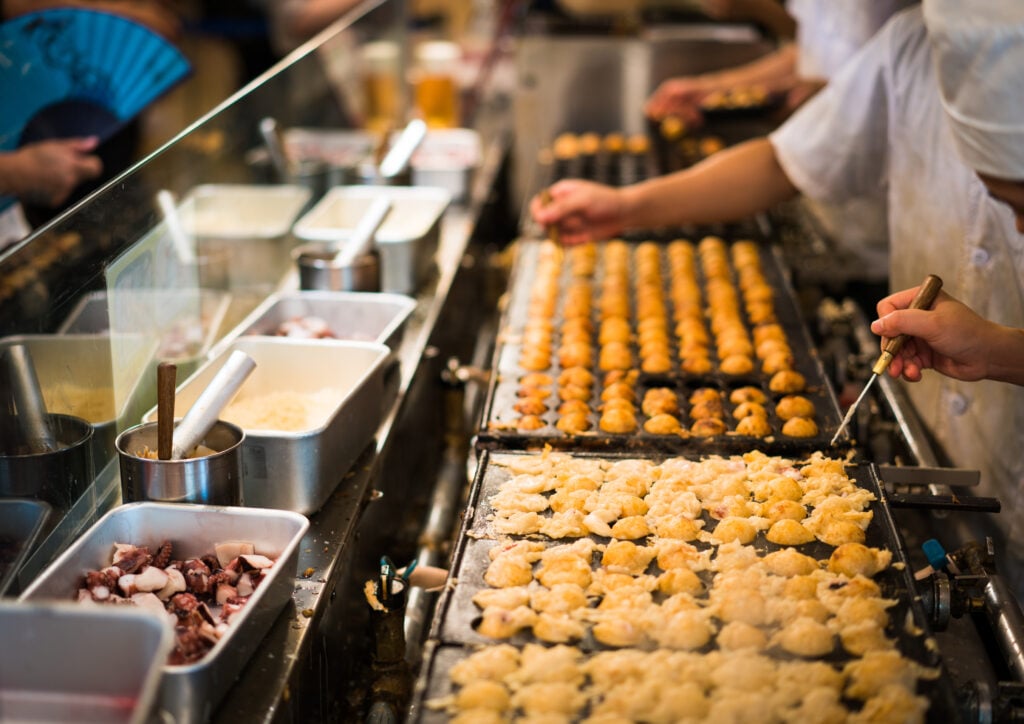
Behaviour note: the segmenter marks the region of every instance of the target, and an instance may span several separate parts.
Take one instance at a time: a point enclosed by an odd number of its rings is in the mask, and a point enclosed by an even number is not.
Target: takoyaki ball
[[[572,297],[567,297],[563,306],[563,315],[566,319],[575,318],[585,318],[590,315],[592,308],[592,302],[590,298],[580,295]]]
[[[731,336],[716,345],[719,356],[723,358],[737,355],[747,357],[751,357],[754,353],[753,347],[746,337],[735,336]]]
[[[626,139],[626,148],[629,153],[640,155],[648,153],[650,146],[649,138],[644,134],[633,134]]]
[[[574,400],[572,399],[587,401],[591,399],[592,393],[590,386],[585,387],[573,385],[567,385],[559,388],[558,394],[561,401]]]
[[[805,397],[796,395],[788,395],[781,398],[776,404],[775,411],[777,416],[783,420],[787,420],[798,417],[813,418],[816,412],[814,403]]]
[[[587,413],[578,412],[574,412],[561,416],[556,423],[556,428],[563,432],[570,434],[575,434],[584,432],[590,429],[591,425]]]
[[[522,415],[540,415],[547,411],[547,406],[543,398],[531,397],[526,397],[518,400],[514,403],[513,408]]]
[[[664,374],[669,373],[672,369],[672,361],[668,353],[664,353],[654,354],[644,357],[641,363],[641,370],[646,373],[653,374]]]
[[[608,401],[614,399],[624,399],[635,403],[636,395],[634,387],[625,381],[619,381],[611,384],[604,388],[601,393],[601,401]]]
[[[516,396],[519,398],[528,398],[532,397],[545,398],[550,394],[551,388],[544,386],[536,386],[520,385],[516,392]]]
[[[791,370],[794,363],[794,359],[791,353],[785,352],[774,352],[762,360],[761,370],[766,374],[773,375],[784,370]]]
[[[552,151],[555,158],[564,160],[569,159],[576,158],[579,152],[579,142],[575,134],[569,133],[563,133],[556,137],[552,146]]]
[[[629,322],[624,317],[613,317],[605,319],[601,323],[598,338],[599,344],[604,345],[613,342],[625,343],[629,341],[631,336],[631,330]]]
[[[642,322],[647,322],[650,324],[656,324],[662,327],[666,326],[667,310],[664,300],[660,297],[652,297],[644,298],[642,297],[637,299],[637,318]]]
[[[759,438],[768,436],[772,433],[772,429],[766,418],[758,415],[750,415],[739,420],[736,427],[736,432],[741,435],[745,435]]]
[[[639,356],[644,359],[656,356],[661,356],[668,357],[670,349],[667,340],[663,339],[654,338],[640,345]]]
[[[521,346],[525,348],[537,349],[550,352],[551,348],[551,333],[543,330],[531,330],[524,333],[521,342]]]
[[[812,437],[818,435],[818,427],[815,421],[811,419],[803,417],[793,417],[785,422],[782,429],[782,434],[793,437]]]
[[[547,424],[543,419],[536,415],[525,415],[519,419],[516,424],[517,429],[523,431],[529,431],[538,430],[546,426]]]
[[[623,134],[618,132],[613,132],[606,135],[603,140],[603,148],[609,153],[621,153],[625,147],[625,138]]]
[[[723,373],[731,375],[739,375],[748,374],[753,371],[754,365],[752,359],[745,355],[730,355],[720,361],[719,368]]]
[[[712,371],[714,366],[709,357],[703,356],[686,357],[680,365],[684,372],[693,375],[705,375]]]
[[[699,141],[699,152],[702,157],[708,157],[720,151],[725,147],[725,143],[720,137],[714,136],[707,136]]]
[[[758,358],[765,359],[775,353],[782,353],[791,354],[791,349],[789,345],[785,340],[773,339],[767,339],[756,345],[755,351]]]
[[[638,342],[641,347],[650,343],[655,342],[667,345],[669,341],[669,336],[666,325],[663,321],[661,324],[649,326],[640,330],[638,336]]]
[[[522,388],[531,388],[550,387],[554,382],[550,374],[539,372],[531,372],[519,378],[519,382]]]
[[[598,134],[591,132],[582,134],[579,138],[579,152],[586,155],[594,155],[600,150],[601,144],[601,138]]]
[[[667,115],[662,120],[659,127],[660,134],[665,139],[669,141],[674,141],[681,138],[684,134],[686,130],[686,124],[684,120],[676,115]]]
[[[542,331],[550,333],[555,329],[555,323],[550,319],[537,318],[528,320],[524,326],[524,334],[531,332],[537,332]]]
[[[603,414],[613,410],[620,410],[629,412],[631,414],[635,414],[636,408],[634,401],[622,398],[612,398],[612,399],[601,402],[600,409]]]
[[[674,415],[663,413],[650,417],[643,425],[643,429],[649,433],[659,435],[677,435],[683,430],[679,420]]]
[[[603,346],[600,351],[598,366],[603,371],[616,370],[614,369],[625,370],[631,367],[633,363],[632,355],[627,344],[614,342]]]
[[[729,399],[735,406],[746,402],[758,403],[763,405],[767,399],[766,395],[757,387],[745,386],[733,390],[730,394]]]
[[[640,336],[654,332],[658,333],[667,334],[668,325],[667,318],[663,315],[659,315],[640,319],[637,323],[637,331]]]
[[[590,388],[594,381],[594,375],[587,368],[580,366],[564,368],[559,374],[558,379],[559,386],[566,386],[571,385]]]
[[[524,369],[534,371],[541,371],[546,370],[550,367],[551,359],[550,353],[534,349],[524,349],[520,355],[519,364]]]
[[[652,417],[659,414],[665,414],[678,415],[679,411],[678,397],[674,390],[666,388],[651,388],[646,391],[642,403],[641,408],[645,415]]]
[[[630,310],[628,295],[624,294],[614,293],[603,297],[600,302],[600,318],[603,320],[613,317],[627,318]]]
[[[732,415],[734,419],[740,420],[750,416],[767,417],[768,413],[763,404],[748,401],[737,404],[734,409]]]
[[[721,392],[715,388],[707,387],[702,387],[694,390],[689,397],[688,401],[692,406],[704,402],[721,403],[722,399]]]
[[[700,437],[710,437],[724,434],[727,430],[726,424],[721,420],[717,418],[702,418],[694,421],[690,428],[690,433],[695,436]]]
[[[769,383],[769,388],[772,392],[779,393],[793,393],[802,392],[806,387],[806,381],[803,375],[798,372],[791,370],[784,370],[774,374]]]
[[[589,317],[584,316],[582,317],[575,317],[564,320],[560,327],[562,335],[575,332],[583,332],[589,334],[593,334],[594,326]]]
[[[756,325],[759,324],[775,322],[777,318],[775,314],[774,305],[769,302],[756,302],[752,303],[748,303],[746,307],[748,317],[751,323]]]
[[[605,410],[602,414],[599,421],[599,427],[606,432],[618,434],[628,434],[637,431],[637,423],[635,414],[623,409],[613,409]]]
[[[724,410],[721,400],[715,401],[705,400],[692,405],[690,412],[690,416],[694,419],[701,419],[714,418],[721,419],[724,415]]]
[[[559,365],[564,368],[575,367],[586,367],[591,365],[593,361],[593,349],[590,344],[581,342],[572,342],[559,348]]]
[[[692,357],[710,357],[710,350],[707,344],[695,341],[686,341],[680,343],[679,350],[679,355],[680,359],[684,359]]]
[[[751,280],[744,288],[743,295],[746,302],[750,303],[755,302],[764,302],[773,303],[774,297],[774,293],[772,287],[763,281],[758,281],[755,279]]]
[[[604,374],[602,381],[602,387],[607,387],[617,382],[625,382],[630,385],[635,385],[639,376],[639,371],[632,369],[627,370],[611,370]]]
[[[560,415],[568,415],[574,413],[582,413],[587,414],[590,412],[590,408],[586,400],[574,399],[562,401],[557,410]]]
[[[764,340],[773,339],[783,341],[787,340],[785,332],[779,324],[775,323],[756,325],[753,330],[753,335],[755,346],[759,346]]]

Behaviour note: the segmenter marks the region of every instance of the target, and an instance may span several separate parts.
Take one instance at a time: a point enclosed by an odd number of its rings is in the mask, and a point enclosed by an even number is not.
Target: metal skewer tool
[[[899,351],[907,339],[907,335],[901,334],[889,340],[872,368],[872,374],[857,399],[850,407],[831,441],[830,445],[834,445],[851,421],[858,407],[877,378],[886,371],[895,356]],[[929,309],[934,302],[942,286],[942,279],[935,275],[928,275],[923,282],[908,308],[915,309]]]

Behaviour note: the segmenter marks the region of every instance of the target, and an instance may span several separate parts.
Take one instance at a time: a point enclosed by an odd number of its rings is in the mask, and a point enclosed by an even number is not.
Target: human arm
[[[296,39],[308,39],[327,26],[357,4],[360,0],[275,0],[277,20],[286,35]]]
[[[1009,327],[986,320],[955,298],[942,292],[930,310],[916,310],[908,308],[918,288],[912,288],[895,293],[881,300],[876,307],[880,318],[871,324],[872,332],[882,336],[882,345],[898,334],[910,335],[888,368],[890,376],[897,378],[901,376],[910,381],[919,381],[925,369],[933,369],[949,377],[967,381],[987,379],[1024,385],[1024,330]]]
[[[629,186],[616,188],[579,180],[560,181],[550,188],[551,200],[547,205],[540,197],[533,198],[530,208],[534,219],[543,226],[557,225],[563,242],[569,244],[609,238],[626,229],[672,226],[688,223],[708,223],[738,219],[768,208],[795,195],[796,190],[776,160],[774,149],[766,138],[749,141],[720,152],[691,168]]]
[[[799,79],[796,72],[797,62],[797,47],[790,43],[775,51],[747,64],[705,74],[671,78],[661,83],[648,99],[645,105],[646,116],[659,120],[669,115],[677,115],[690,125],[698,125],[703,121],[699,105],[710,93],[742,87],[760,86],[770,93],[786,93],[796,86]]]
[[[52,8],[71,7],[108,12],[119,15],[144,25],[155,32],[169,39],[176,39],[181,34],[181,24],[177,14],[161,0],[3,0],[3,19],[9,19],[25,13]]]
[[[97,137],[86,137],[43,141],[26,145],[14,151],[0,153],[0,193],[52,206],[59,206],[82,181],[98,176],[102,170],[102,164],[99,158],[91,153],[98,145]]]
[[[757,23],[774,36],[778,38],[789,39],[794,37],[797,25],[795,20],[787,11],[783,4],[775,0],[702,0],[701,5],[705,13],[712,18],[739,21],[747,21]]]

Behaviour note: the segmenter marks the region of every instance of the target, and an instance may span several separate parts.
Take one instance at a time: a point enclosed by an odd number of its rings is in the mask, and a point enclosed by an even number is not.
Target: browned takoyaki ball
[[[790,370],[783,370],[773,375],[769,383],[769,388],[772,392],[781,393],[795,393],[803,391],[806,387],[806,381],[802,374],[798,372]]]
[[[651,388],[646,391],[642,403],[641,408],[645,415],[653,417],[659,414],[665,414],[678,415],[679,411],[678,397],[675,391],[668,388]]]
[[[772,430],[770,425],[765,417],[754,415],[750,415],[738,421],[736,428],[736,432],[741,435],[745,435],[755,437],[765,437],[771,434]]]
[[[559,386],[565,386],[572,385],[582,387],[590,387],[594,381],[594,376],[586,367],[571,367],[563,369],[559,374],[558,379]]]
[[[763,404],[748,401],[737,404],[732,413],[733,418],[739,420],[751,416],[767,417],[768,413]]]
[[[563,401],[574,400],[589,401],[592,396],[592,391],[591,387],[586,387],[574,385],[566,385],[560,387],[558,390],[559,399]]]
[[[667,351],[662,353],[655,353],[644,356],[641,363],[641,370],[646,373],[653,374],[664,374],[669,373],[672,369],[672,361],[670,356]]]
[[[623,343],[628,343],[631,337],[631,329],[628,320],[622,317],[610,317],[601,322],[598,338],[599,344],[604,345],[614,342]]]
[[[713,370],[714,366],[709,357],[705,356],[688,356],[682,360],[681,365],[682,370],[687,373],[693,375],[704,375],[709,373]]]
[[[531,431],[538,430],[546,426],[547,424],[543,419],[536,415],[525,415],[518,420],[516,424],[517,429],[523,431]]]
[[[765,374],[773,375],[781,371],[792,369],[795,360],[791,354],[787,352],[773,352],[763,360],[761,367]]]
[[[566,400],[559,405],[558,410],[559,415],[565,416],[574,413],[580,413],[587,414],[590,412],[590,408],[588,404],[585,400],[575,399],[569,399],[571,400]]]
[[[572,412],[559,418],[556,424],[557,429],[568,434],[576,434],[588,431],[592,427],[587,413],[577,412]]]
[[[767,399],[765,394],[757,387],[746,386],[735,389],[729,394],[729,401],[736,405],[746,402],[750,402],[764,404]]]
[[[694,421],[690,428],[690,433],[695,436],[702,437],[709,437],[724,434],[727,430],[726,424],[720,419],[711,417],[699,419]]]
[[[520,385],[524,388],[529,388],[550,387],[553,383],[552,376],[546,373],[532,372],[519,378]]]
[[[522,415],[540,415],[547,411],[547,406],[544,399],[536,397],[526,397],[518,400],[514,403],[513,408]]]
[[[749,357],[745,355],[734,354],[726,357],[720,361],[719,368],[723,373],[731,375],[739,375],[748,374],[752,372],[754,368],[753,360]]]
[[[651,417],[644,423],[643,428],[648,433],[659,435],[677,435],[683,430],[679,420],[673,415],[665,413],[661,413]]]
[[[782,429],[782,434],[793,437],[812,437],[818,435],[818,427],[814,420],[802,417],[793,417],[785,422]]]
[[[815,406],[813,402],[805,397],[796,395],[788,395],[781,398],[776,404],[775,412],[778,417],[783,420],[788,420],[797,417],[813,418],[815,414]]]
[[[571,342],[561,346],[558,353],[559,363],[562,368],[579,367],[588,367],[592,365],[593,361],[593,348],[590,344],[582,342]]]
[[[635,403],[636,397],[634,386],[625,381],[620,380],[609,385],[602,390],[601,397],[602,401],[608,401],[614,399],[625,399]]]
[[[633,363],[632,356],[628,344],[612,342],[601,347],[598,365],[602,371],[617,370],[625,370],[631,367]]]
[[[603,412],[600,418],[599,423],[600,428],[606,432],[618,434],[628,434],[637,431],[637,423],[635,414],[629,412],[624,409],[610,409]]]

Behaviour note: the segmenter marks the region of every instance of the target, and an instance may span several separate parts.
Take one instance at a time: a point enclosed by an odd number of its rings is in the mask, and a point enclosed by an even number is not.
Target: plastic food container
[[[380,255],[382,293],[414,294],[431,274],[439,242],[442,216],[451,200],[451,194],[443,188],[426,187],[370,186],[334,187],[294,225],[294,235],[305,241],[335,241],[347,239],[373,201],[383,196],[391,201],[393,207],[375,236],[376,248]]]
[[[94,722],[140,724],[147,721],[159,687],[162,667],[173,645],[173,631],[159,618],[147,612],[126,607],[87,607],[72,603],[13,603],[0,603],[0,639],[5,643],[0,649],[0,716],[4,721],[37,723]]]
[[[152,546],[169,539],[174,545],[174,557],[185,558],[212,553],[216,543],[233,540],[253,542],[256,553],[275,559],[275,564],[222,638],[200,661],[186,665],[164,665],[158,705],[178,724],[207,721],[291,596],[296,576],[299,544],[308,527],[308,521],[297,513],[232,507],[216,507],[145,502],[126,504],[107,513],[39,576],[18,600],[28,603],[45,600],[74,601],[83,572],[108,565],[115,541]],[[79,630],[76,636],[66,631],[61,648],[68,657],[80,654],[100,679],[108,684],[116,679],[112,671],[94,664],[104,649],[132,646],[131,638],[123,634],[95,638],[90,631]],[[112,607],[120,615],[126,607]],[[81,607],[81,611],[93,611],[92,607]],[[160,662],[166,661],[166,649]]]
[[[400,345],[406,323],[416,304],[415,300],[403,295],[320,291],[298,291],[273,294],[240,323],[227,339],[216,348],[218,352],[238,337],[254,335],[276,335],[281,325],[293,320],[314,317],[323,320],[334,339],[373,342],[387,345],[393,352]]]
[[[266,337],[243,337],[234,341],[177,388],[175,417],[182,417],[235,349],[243,350],[257,362],[255,369],[221,417],[230,421],[230,406],[259,398],[288,397],[317,393],[327,412],[318,418],[323,421],[297,432],[240,425],[247,434],[242,446],[243,498],[246,505],[310,513],[318,510],[375,435],[383,414],[383,376],[390,350],[381,344],[328,340],[306,341]],[[156,420],[155,407],[146,414],[146,421]]]
[[[312,193],[310,189],[300,185],[247,185],[209,184],[195,187],[182,201],[179,211],[184,229],[196,239],[201,262],[205,263],[210,277],[221,278],[231,288],[243,288],[276,283],[290,265],[290,232],[293,221],[308,204]]]

